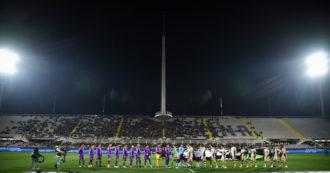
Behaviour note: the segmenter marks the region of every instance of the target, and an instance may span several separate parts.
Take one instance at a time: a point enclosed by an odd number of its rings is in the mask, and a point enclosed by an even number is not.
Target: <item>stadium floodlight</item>
[[[329,61],[327,57],[327,54],[322,52],[319,52],[307,57],[306,61],[307,67],[308,65],[307,75],[311,77],[320,77],[326,75],[328,71],[328,63]],[[325,118],[325,114],[323,97],[322,84],[322,80],[323,79],[319,78],[319,95],[320,101],[321,117],[324,118]]]
[[[306,61],[307,67],[308,65],[307,75],[311,77],[316,77],[325,75],[328,71],[328,65],[329,59],[328,61],[326,53],[320,52],[307,57]]]
[[[0,49],[0,73],[12,74],[16,72],[16,66],[15,68],[16,63],[18,60],[18,56],[14,53],[5,49]]]
[[[8,50],[4,49],[0,49],[0,74],[12,74],[16,72],[16,66],[15,68],[16,63],[18,60],[18,56],[14,53]],[[3,90],[4,86],[3,81],[0,81],[0,112],[2,107],[2,102]]]

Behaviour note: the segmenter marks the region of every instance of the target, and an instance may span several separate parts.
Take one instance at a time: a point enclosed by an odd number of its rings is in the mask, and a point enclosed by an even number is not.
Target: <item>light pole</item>
[[[8,50],[4,49],[0,49],[0,72],[1,76],[0,91],[0,112],[1,114],[2,105],[2,101],[4,85],[4,79],[3,81],[4,75],[10,75],[15,73],[16,71],[16,67],[15,67],[18,60],[18,56],[14,53]]]
[[[321,117],[324,118],[325,118],[324,104],[323,98],[322,83],[322,77],[323,77],[327,74],[328,70],[328,63],[329,61],[326,54],[322,52],[320,52],[307,57],[306,61],[306,65],[308,66],[307,74],[308,76],[313,78],[317,78],[319,81],[318,86],[319,84],[319,95],[320,101]]]

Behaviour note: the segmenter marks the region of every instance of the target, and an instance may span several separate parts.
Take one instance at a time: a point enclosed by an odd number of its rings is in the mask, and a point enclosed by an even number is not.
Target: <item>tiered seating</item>
[[[108,138],[115,139],[118,128],[119,130],[118,138],[126,140],[131,139],[149,139],[158,140],[164,137],[171,139],[187,139],[202,140],[209,139],[209,134],[202,120],[204,119],[213,137],[216,141],[221,140],[255,140],[255,136],[248,130],[248,126],[260,139],[280,140],[278,139],[290,139],[299,140],[295,131],[301,133],[303,137],[315,139],[330,139],[329,121],[317,118],[285,118],[280,120],[275,118],[247,118],[241,119],[237,117],[179,117],[175,117],[165,122],[146,115],[139,115],[131,116],[127,115],[121,116],[113,115],[109,116],[87,115],[11,115],[0,117],[0,137],[13,137],[17,135],[26,135],[33,138],[51,138],[68,137],[77,138],[81,139],[92,138],[99,138],[104,139]],[[118,126],[123,118],[123,122],[120,128]],[[164,128],[165,134],[162,133]]]
[[[43,117],[44,116],[32,115],[30,116],[0,116],[0,131],[1,129],[0,135],[6,137],[6,136],[11,137],[17,135],[23,135],[33,128],[36,123],[40,122],[40,121]]]
[[[284,118],[285,121],[297,131],[303,135],[304,137],[309,138],[316,139],[320,139],[324,138],[325,139],[329,139],[330,137],[330,124],[328,120],[317,118]]]
[[[232,139],[254,139],[254,138],[250,132],[240,119],[235,117],[225,117],[220,119],[218,118],[206,118],[208,123],[209,128],[212,133],[213,137],[217,138]]]
[[[115,136],[120,119],[119,119],[114,116],[84,116],[84,118],[80,126],[77,130],[73,135],[73,137],[82,137],[80,138],[89,137],[97,137],[108,138],[113,137]],[[67,134],[67,135],[71,132],[73,128],[71,130],[64,132],[66,133],[60,132],[63,134]],[[79,122],[77,121],[76,120],[75,125]]]
[[[176,136],[172,136],[175,137],[189,139],[206,139],[206,134],[205,136],[206,131],[201,119],[202,118],[176,118],[172,121],[176,123],[177,132]],[[167,123],[171,126],[172,126],[173,123]]]
[[[254,127],[257,132],[261,132],[261,136],[265,137],[263,138],[282,139],[293,139],[298,138],[294,135],[275,118],[245,118],[246,121],[251,123]]]
[[[126,117],[122,125],[119,136],[121,138],[145,138],[154,139],[161,138],[162,136],[162,123],[160,122],[154,121],[153,119],[146,116],[139,116],[133,117]]]

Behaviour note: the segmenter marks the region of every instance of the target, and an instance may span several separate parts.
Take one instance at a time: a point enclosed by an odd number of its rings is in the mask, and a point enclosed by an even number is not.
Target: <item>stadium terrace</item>
[[[100,168],[105,167],[109,169],[120,168],[136,168],[140,167],[163,168],[201,168],[214,169],[218,168],[227,169],[227,162],[232,168],[266,167],[275,167],[283,169],[288,167],[287,160],[287,154],[302,153],[322,153],[327,152],[330,137],[329,127],[330,123],[320,118],[299,118],[295,117],[287,118],[276,117],[270,118],[251,117],[217,116],[205,116],[201,117],[187,116],[177,116],[167,120],[161,120],[151,116],[143,115],[138,116],[122,115],[2,115],[0,123],[0,141],[1,151],[27,153],[38,149],[41,159],[48,158],[51,153],[55,153],[60,160],[56,168],[60,169],[61,161],[68,154],[72,159],[79,161],[79,168]],[[79,160],[71,157],[79,153]],[[164,159],[165,164],[159,162]]]

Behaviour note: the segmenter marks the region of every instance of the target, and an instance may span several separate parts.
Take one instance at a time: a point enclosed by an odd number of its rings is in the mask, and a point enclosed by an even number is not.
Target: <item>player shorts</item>
[[[123,161],[126,161],[127,160],[127,156],[123,156]]]
[[[232,160],[236,160],[236,157],[233,153],[231,156]]]
[[[97,159],[102,159],[102,155],[97,155]]]
[[[200,161],[202,159],[199,157],[195,157],[196,162],[197,161]]]
[[[281,159],[281,161],[285,161],[284,162],[287,160],[286,156],[282,156]]]
[[[278,161],[278,156],[274,156],[273,160],[276,161]]]
[[[141,157],[140,156],[136,156],[136,160],[141,160]]]
[[[186,162],[189,160],[186,158],[182,159]]]
[[[108,159],[112,158],[111,157],[111,154],[107,154]]]
[[[212,158],[210,157],[206,157],[206,160],[210,160]]]
[[[181,162],[181,160],[179,159],[177,159],[177,162]]]
[[[159,160],[160,158],[160,154],[156,154],[156,160]]]

